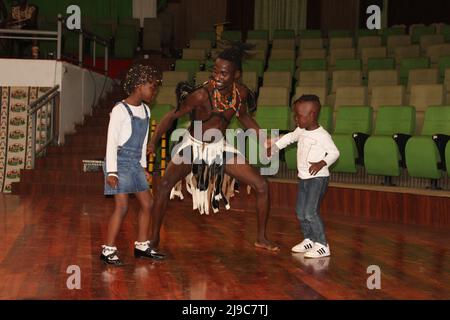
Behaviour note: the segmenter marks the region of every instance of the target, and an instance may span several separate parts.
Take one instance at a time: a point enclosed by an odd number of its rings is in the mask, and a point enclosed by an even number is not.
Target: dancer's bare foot
[[[254,244],[255,246],[255,247],[263,249],[274,252],[276,252],[280,250],[279,246],[266,239],[261,239],[263,240],[256,240]]]

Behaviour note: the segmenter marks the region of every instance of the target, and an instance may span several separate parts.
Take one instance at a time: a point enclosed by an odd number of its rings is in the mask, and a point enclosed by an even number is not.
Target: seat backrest
[[[344,37],[342,38],[330,38],[329,41],[329,47],[330,49],[345,48],[353,48],[353,38],[351,37]]]
[[[164,71],[162,77],[162,85],[165,86],[176,86],[179,82],[188,81],[189,79],[189,75],[187,71]]]
[[[269,62],[268,66],[267,71],[289,71],[293,77],[295,70],[295,60],[286,59],[274,60],[270,59]]]
[[[195,73],[200,70],[200,62],[199,60],[187,59],[180,59],[175,61],[175,71],[187,71],[189,74],[189,78],[191,82]]]
[[[362,52],[360,51],[364,48],[368,48],[379,47],[382,45],[382,41],[381,36],[363,36],[358,38],[358,47],[357,45],[358,52]]]
[[[262,77],[263,76],[264,68],[264,62],[263,60],[255,59],[247,59],[245,60],[244,60],[242,65],[244,73],[245,72],[250,71],[254,71],[257,73],[258,77]]]
[[[274,39],[272,43],[272,50],[282,49],[287,50],[295,50],[296,46],[295,39],[291,38],[293,39]]]
[[[435,26],[414,26],[410,31],[412,43],[417,44],[420,42],[420,38],[425,35],[430,35],[435,34],[436,30]]]
[[[424,69],[414,69],[409,71],[407,90],[409,93],[412,85],[421,84],[436,84],[440,81],[439,73],[438,69],[433,69],[428,68]]]
[[[395,86],[399,84],[399,80],[398,71],[396,70],[372,70],[374,71],[369,71],[368,76],[368,87],[369,93],[371,93],[374,86]]]
[[[312,49],[323,49],[324,47],[324,42],[322,38],[304,38],[306,39],[301,39],[299,44],[300,52],[300,54],[303,50]]]
[[[263,86],[276,87],[285,87],[289,89],[289,91],[290,91],[292,84],[292,76],[290,72],[286,71],[268,71],[264,73],[263,78]]]
[[[368,59],[371,58],[386,58],[387,56],[387,51],[386,47],[378,46],[380,47],[376,47],[362,48],[361,51],[361,59],[364,65],[368,65]]]
[[[422,35],[420,38],[420,45],[422,52],[426,52],[427,48],[433,45],[442,44],[446,43],[443,35],[433,34],[435,35]]]
[[[202,61],[206,59],[206,50],[204,49],[186,48],[185,49],[184,47],[182,57],[183,55],[183,59],[187,59],[198,60]]]
[[[450,135],[450,106],[434,105],[428,107],[425,113],[424,121],[422,131],[422,135],[428,135],[441,134]]]
[[[297,58],[296,62],[297,66],[299,66],[302,60],[309,59],[326,59],[326,50],[324,49],[303,49],[305,50],[301,50],[300,53]]]
[[[207,71],[200,71],[195,74],[195,81],[196,85],[202,84],[203,83],[209,80],[211,76],[211,72]]]
[[[327,61],[324,59],[304,59],[306,60],[301,60],[299,68],[304,71],[323,71],[327,70]]]
[[[368,72],[369,72],[373,70],[390,70],[395,69],[395,62],[394,58],[368,58],[367,64],[367,68]]]
[[[367,97],[367,87],[363,86],[344,86],[337,88],[336,93],[335,105],[335,109],[343,105],[348,106],[357,105],[359,106],[368,104]]]
[[[370,103],[375,112],[382,106],[401,106],[405,104],[405,90],[404,86],[398,85],[391,85],[387,86],[376,86],[372,87],[372,91]]]
[[[278,105],[286,106],[290,106],[289,95],[289,90],[284,87],[261,87],[259,93],[258,101],[258,105],[275,106],[280,106]]]
[[[409,74],[410,70],[415,69],[420,69],[429,68],[430,64],[429,63],[429,59],[424,57],[422,58],[406,58],[401,60],[400,67],[400,71],[399,75],[400,77],[400,81],[408,79]]]
[[[360,59],[337,59],[336,61],[335,70],[361,70],[362,68],[362,64]]]
[[[274,49],[271,51],[270,58],[268,59],[272,60],[287,59],[295,61],[296,55],[295,50],[283,49]]]
[[[336,64],[336,60],[339,59],[354,59],[356,55],[355,53],[355,49],[353,48],[337,48],[333,49],[331,49],[330,48],[329,59],[330,66],[334,66]]]
[[[438,63],[442,57],[446,57],[450,56],[450,43],[446,43],[448,44],[441,44],[433,45],[429,46],[426,50],[426,55],[430,60],[430,64],[434,65]]]
[[[362,85],[362,71],[352,70],[349,71],[345,70],[338,70],[333,72],[332,79],[332,93],[336,92],[336,89],[343,86],[358,86]]]
[[[280,105],[282,106],[273,106],[259,105],[254,115],[254,117],[257,122],[262,129],[271,129],[288,130],[290,126],[290,122],[289,119],[291,114],[289,106]]]
[[[165,104],[175,106],[177,105],[177,101],[176,92],[175,93],[176,87],[174,86],[170,86],[164,87],[164,86],[159,88],[157,95],[155,99],[155,104],[162,105],[160,104]]]
[[[430,105],[442,105],[444,101],[444,90],[443,85],[439,84],[423,84],[421,85],[412,85],[411,88],[410,99],[408,104],[415,107],[417,112],[422,112],[426,110]]]
[[[244,84],[250,89],[254,92],[256,92],[258,88],[258,77],[256,72],[254,71],[247,71],[242,73],[242,83]]]
[[[301,68],[298,74],[298,85],[301,86],[318,86],[327,87],[328,83],[328,75],[326,71],[301,71]]]
[[[410,46],[411,44],[411,37],[408,35],[389,35],[387,38],[387,45],[388,55],[391,56],[394,54],[395,48],[405,46]]]
[[[371,130],[372,112],[372,108],[368,106],[341,106],[337,109],[335,129],[334,132],[336,134],[352,134],[356,132],[362,132],[360,133],[370,134]]]
[[[413,135],[415,128],[415,111],[414,107],[410,106],[382,106],[378,109],[376,122],[374,130],[374,135],[392,135],[398,133]]]

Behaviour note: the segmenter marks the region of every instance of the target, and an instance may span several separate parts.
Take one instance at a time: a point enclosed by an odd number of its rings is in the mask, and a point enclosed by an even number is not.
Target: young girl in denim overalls
[[[150,248],[148,238],[148,230],[152,200],[147,180],[146,161],[146,153],[149,130],[150,116],[150,109],[142,101],[151,102],[155,96],[157,89],[157,71],[148,66],[138,64],[131,67],[124,80],[124,89],[128,96],[125,100],[116,104],[111,113],[108,131],[107,151],[104,169],[105,177],[105,195],[114,195],[115,201],[115,208],[109,222],[106,244],[102,246],[101,260],[108,264],[119,266],[123,264],[118,255],[117,247],[115,246],[116,238],[128,208],[128,201],[130,192],[135,195],[141,205],[138,218],[138,235],[134,250],[134,257],[141,258],[164,259],[163,255]]]

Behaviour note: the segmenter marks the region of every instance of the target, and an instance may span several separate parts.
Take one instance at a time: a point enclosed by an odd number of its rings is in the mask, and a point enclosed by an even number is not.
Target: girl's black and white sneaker
[[[116,248],[114,247],[102,246],[103,248],[102,252],[100,256],[100,260],[107,264],[117,266],[121,266],[124,264],[123,263],[120,259],[117,254],[118,252]]]
[[[304,257],[307,258],[320,258],[330,256],[330,251],[328,243],[326,246],[316,242],[312,248],[305,253]]]
[[[291,251],[295,253],[303,253],[313,248],[314,244],[314,242],[307,238],[308,239],[305,239],[300,243],[292,247]]]

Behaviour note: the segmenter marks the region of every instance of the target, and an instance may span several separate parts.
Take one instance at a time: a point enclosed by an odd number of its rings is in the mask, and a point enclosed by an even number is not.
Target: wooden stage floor
[[[269,236],[283,248],[279,253],[270,253],[253,248],[256,226],[256,217],[253,211],[238,210],[222,211],[218,214],[206,216],[193,213],[186,203],[171,201],[163,228],[161,248],[169,257],[163,262],[133,259],[132,252],[136,231],[136,200],[132,199],[129,213],[123,225],[118,245],[125,266],[121,268],[105,267],[98,258],[105,234],[109,215],[113,208],[113,199],[100,197],[70,197],[58,195],[27,197],[0,194],[0,299],[210,299],[292,300],[313,299],[450,299],[450,233],[448,228],[382,223],[351,217],[324,215],[325,226],[332,253],[332,257],[316,260],[304,259],[302,254],[291,254],[290,248],[301,240],[298,223],[292,210],[273,209],[269,223]],[[69,265],[78,265],[81,271],[81,290],[68,290],[66,283],[69,276],[66,272]],[[372,264],[381,268],[381,289],[368,290],[366,283],[368,276],[367,269]]]

